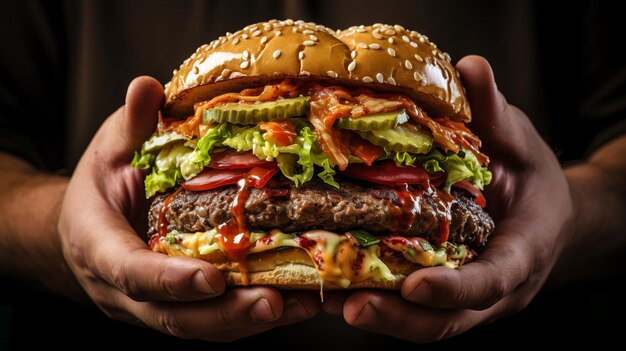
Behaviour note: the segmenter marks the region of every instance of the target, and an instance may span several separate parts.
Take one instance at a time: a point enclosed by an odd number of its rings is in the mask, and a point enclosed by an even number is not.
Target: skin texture
[[[109,117],[102,126],[83,155],[68,185],[61,208],[58,228],[61,245],[66,262],[89,297],[109,316],[116,319],[147,326],[178,337],[212,340],[230,340],[250,335],[314,315],[317,310],[315,298],[295,293],[280,293],[276,289],[261,287],[234,289],[224,292],[225,282],[223,276],[209,263],[182,257],[170,257],[150,251],[131,224],[145,218],[145,200],[142,195],[143,173],[131,167],[129,163],[133,153],[156,127],[156,114],[162,103],[163,91],[161,85],[152,78],[141,77],[134,80],[129,86],[125,105]]]
[[[16,157],[0,153],[0,214],[0,267],[5,275],[12,275],[60,294],[95,303],[111,318],[150,327],[175,336],[211,340],[233,340],[313,316],[319,309],[319,295],[315,293],[280,292],[271,288],[241,288],[224,291],[225,280],[210,263],[182,257],[170,257],[150,251],[138,234],[145,231],[140,225],[147,211],[142,189],[143,173],[129,166],[133,153],[155,128],[155,115],[163,100],[163,88],[153,79],[141,76],[129,85],[126,105],[110,116],[100,129],[85,152],[71,179],[43,173]],[[419,270],[405,281],[400,293],[362,290],[354,292],[326,293],[323,307],[326,312],[341,315],[352,326],[417,342],[427,342],[451,336],[524,308],[543,286],[558,286],[599,274],[611,274],[611,268],[624,265],[605,265],[606,269],[587,269],[600,258],[606,260],[615,257],[626,244],[622,229],[626,223],[623,214],[626,207],[626,136],[616,139],[600,148],[584,162],[564,170],[523,113],[507,103],[497,90],[490,67],[483,58],[467,57],[458,64],[476,117],[471,127],[483,140],[485,152],[491,156],[494,181],[485,193],[497,228],[486,249],[477,261],[455,270],[438,267]]]
[[[469,56],[459,62],[458,67],[468,92],[471,106],[476,117],[470,126],[482,140],[485,152],[491,157],[494,180],[485,193],[489,205],[488,210],[494,217],[496,228],[485,250],[476,261],[455,270],[438,267],[419,270],[408,277],[401,288],[401,295],[378,291],[362,291],[332,295],[328,293],[324,309],[328,313],[341,314],[349,324],[369,331],[386,334],[416,342],[429,342],[459,334],[477,325],[523,310],[548,280],[552,287],[591,276],[591,269],[583,270],[597,259],[610,257],[626,244],[621,231],[625,223],[623,216],[626,182],[626,137],[618,138],[599,149],[587,160],[564,171],[549,147],[545,144],[523,112],[508,103],[497,89],[491,68],[483,57]]]

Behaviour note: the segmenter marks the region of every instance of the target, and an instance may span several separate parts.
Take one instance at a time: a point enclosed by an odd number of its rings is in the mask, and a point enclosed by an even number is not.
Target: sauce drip
[[[180,187],[171,194],[165,198],[159,211],[159,216],[157,224],[157,232],[150,238],[149,245],[152,249],[158,242],[159,238],[167,236],[167,230],[168,222],[166,216],[166,212],[173,198],[184,188]]]
[[[412,189],[407,185],[403,188],[395,190],[396,194],[400,201],[401,206],[396,216],[398,225],[395,231],[402,232],[409,230],[414,223],[417,217],[421,212],[420,202],[424,194],[430,195],[436,204],[435,208],[436,214],[439,220],[440,235],[435,243],[439,245],[449,240],[450,226],[452,216],[451,211],[451,205],[454,200],[453,196],[437,188],[431,184],[426,190],[420,189]]]
[[[222,248],[231,261],[238,263],[243,285],[248,285],[247,268],[247,257],[251,244],[249,239],[250,235],[246,222],[245,213],[245,203],[249,197],[248,184],[248,179],[242,179],[237,183],[239,187],[234,199],[230,206],[230,212],[231,218],[225,222],[220,224],[216,228],[216,232],[215,238],[219,240]]]

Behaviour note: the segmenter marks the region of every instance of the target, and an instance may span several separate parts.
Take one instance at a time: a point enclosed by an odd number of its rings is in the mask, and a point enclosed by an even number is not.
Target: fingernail
[[[194,288],[199,292],[203,294],[211,295],[215,295],[215,291],[211,286],[205,277],[202,271],[198,271],[194,276],[192,280]]]
[[[354,326],[365,327],[373,324],[377,319],[377,313],[375,307],[368,301],[363,308],[357,316],[353,323]]]
[[[309,317],[313,314],[307,310],[302,304],[301,302],[296,299],[291,299],[286,302],[286,306],[285,315],[287,318],[294,319],[304,319]]]
[[[417,285],[407,296],[406,299],[412,302],[419,302],[428,300],[430,296],[430,292],[429,285],[426,281],[427,280],[421,280]]]
[[[273,312],[269,303],[266,298],[259,298],[254,304],[251,309],[250,312],[252,319],[258,322],[263,322],[272,321],[276,319],[276,317]]]

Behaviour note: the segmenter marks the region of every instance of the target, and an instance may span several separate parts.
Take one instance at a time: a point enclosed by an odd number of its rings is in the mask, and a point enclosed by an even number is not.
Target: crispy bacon
[[[489,158],[480,151],[481,141],[461,122],[456,122],[444,117],[434,119],[430,117],[408,97],[400,94],[378,94],[366,89],[350,89],[338,86],[323,86],[318,83],[300,83],[287,79],[278,84],[242,90],[238,93],[229,93],[217,96],[208,101],[195,104],[196,114],[182,121],[160,118],[159,123],[159,133],[173,130],[188,137],[201,136],[202,114],[205,109],[233,102],[243,102],[248,103],[274,101],[280,98],[290,98],[308,94],[311,99],[311,108],[307,116],[315,131],[322,149],[341,171],[347,167],[350,150],[347,140],[343,140],[338,132],[332,128],[337,118],[358,118],[367,114],[392,111],[403,107],[415,123],[426,127],[431,131],[435,143],[439,144],[445,151],[452,151],[456,153],[462,148],[474,154],[479,162],[484,165],[489,164]]]

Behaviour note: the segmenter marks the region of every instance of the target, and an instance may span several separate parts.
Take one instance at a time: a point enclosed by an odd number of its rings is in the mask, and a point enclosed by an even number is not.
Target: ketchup
[[[231,261],[238,263],[242,278],[242,284],[247,285],[249,281],[247,275],[247,257],[251,244],[249,239],[250,235],[246,222],[245,213],[245,203],[249,196],[248,185],[249,179],[242,179],[237,183],[239,188],[233,201],[230,206],[230,210],[231,218],[225,222],[220,224],[216,228],[217,233],[214,237],[219,240],[224,251]]]
[[[166,212],[172,199],[184,188],[180,187],[171,194],[165,198],[159,211],[159,216],[157,224],[157,232],[150,238],[149,245],[152,249],[158,242],[159,238],[167,236],[167,230],[168,222],[166,216]]]

